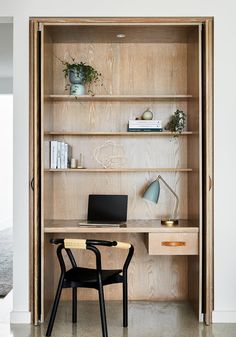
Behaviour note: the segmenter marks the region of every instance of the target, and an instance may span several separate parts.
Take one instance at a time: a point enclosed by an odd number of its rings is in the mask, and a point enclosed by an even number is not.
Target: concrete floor
[[[214,324],[210,327],[206,327],[204,324],[198,322],[189,305],[184,302],[173,303],[165,302],[130,302],[129,307],[129,328],[122,328],[122,303],[113,301],[107,303],[107,316],[109,337],[236,337],[236,324]],[[78,307],[78,324],[71,324],[71,306],[69,302],[60,304],[53,332],[51,337],[102,337],[100,322],[99,310],[97,302],[79,302]],[[0,323],[0,337],[40,337],[45,336],[47,322],[38,327],[28,325],[12,325]]]

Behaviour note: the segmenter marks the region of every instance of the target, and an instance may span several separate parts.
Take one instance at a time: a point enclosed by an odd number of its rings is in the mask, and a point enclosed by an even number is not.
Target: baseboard
[[[236,323],[236,311],[213,311],[212,315],[212,319],[213,323]]]
[[[10,323],[13,324],[31,324],[31,312],[27,311],[12,311],[10,314]]]

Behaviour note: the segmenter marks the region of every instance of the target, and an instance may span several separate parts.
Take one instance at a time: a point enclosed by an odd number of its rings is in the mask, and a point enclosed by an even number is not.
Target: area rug
[[[12,228],[7,228],[7,229],[0,231],[0,297],[2,298],[6,296],[12,288],[13,261],[13,257],[12,236]]]

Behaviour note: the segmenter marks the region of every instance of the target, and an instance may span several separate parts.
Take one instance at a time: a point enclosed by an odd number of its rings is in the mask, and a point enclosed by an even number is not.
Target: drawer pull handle
[[[179,247],[186,246],[186,242],[182,241],[164,241],[160,244],[162,244],[162,246],[173,247]]]

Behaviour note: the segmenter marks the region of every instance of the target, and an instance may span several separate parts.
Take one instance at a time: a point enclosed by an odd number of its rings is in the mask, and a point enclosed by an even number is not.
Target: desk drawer
[[[151,255],[198,255],[198,233],[149,233],[148,238],[148,253]]]

